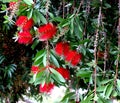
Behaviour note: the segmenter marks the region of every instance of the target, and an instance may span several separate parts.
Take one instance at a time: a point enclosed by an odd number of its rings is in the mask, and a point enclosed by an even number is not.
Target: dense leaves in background
[[[14,41],[12,38],[14,33],[16,32],[16,27],[11,25],[8,25],[3,23],[4,19],[3,16],[6,14],[2,13],[1,12],[0,21],[0,56],[0,102],[3,103],[4,99],[6,102],[6,103],[10,102],[11,103],[15,103],[19,98],[23,98],[22,95],[23,94],[30,95],[25,91],[29,88],[27,87],[31,87],[31,84],[29,84],[29,78],[30,80],[29,72],[30,74],[30,69],[29,69],[32,63],[32,49],[23,45],[21,45],[15,42]],[[35,87],[33,85],[31,89],[31,90],[34,89],[34,91],[35,91]],[[1,4],[0,7],[2,6]],[[10,100],[8,99],[11,98]]]
[[[120,77],[119,72],[120,66],[120,48],[119,43],[118,32],[120,28],[116,26],[118,26],[119,13],[118,12],[118,0],[91,0],[65,0],[61,1],[49,0],[4,0],[1,5],[1,13],[4,17],[4,21],[5,22],[1,21],[2,24],[0,28],[1,32],[0,41],[2,45],[0,48],[0,73],[1,85],[0,90],[2,98],[10,98],[16,96],[16,90],[18,94],[24,94],[26,89],[32,85],[35,85],[40,93],[40,100],[42,100],[41,95],[45,93],[49,93],[54,86],[64,86],[68,88],[65,95],[61,101],[61,103],[95,103],[95,101],[99,103],[109,103],[112,98],[120,99]],[[80,88],[88,90],[83,94],[79,93]],[[32,94],[36,93],[35,88]],[[10,5],[9,2],[15,2]],[[14,102],[18,101],[10,99]],[[20,85],[16,85],[17,82]],[[3,82],[4,80],[7,82]]]

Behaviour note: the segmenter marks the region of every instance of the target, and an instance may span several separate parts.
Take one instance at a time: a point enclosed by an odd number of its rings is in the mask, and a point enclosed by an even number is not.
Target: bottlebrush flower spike
[[[56,70],[67,80],[71,79],[70,78],[70,73],[67,69],[60,67],[62,68],[57,68]]]
[[[66,61],[69,62],[74,66],[76,66],[80,61],[82,57],[82,54],[80,54],[76,51],[74,50],[70,50],[72,51],[69,51],[65,58]]]
[[[52,89],[53,89],[55,85],[52,83],[45,83],[44,85],[40,84],[39,87],[39,92],[44,93],[50,93]]]
[[[31,71],[33,74],[37,74],[39,71],[39,67],[37,66],[33,66],[31,67]]]
[[[44,25],[43,25],[38,28],[39,37],[40,41],[46,41],[50,39],[55,35],[57,31],[56,26],[55,27],[52,23],[48,23]]]
[[[69,62],[71,62],[74,57],[77,53],[75,50],[71,50],[71,52],[70,50],[66,56],[65,55],[65,60]]]
[[[27,16],[21,16],[17,19],[16,24],[17,26],[22,28],[24,30],[28,30],[33,26],[34,22],[32,18],[28,20]]]
[[[32,18],[30,19],[24,24],[22,29],[24,30],[28,30],[33,26],[34,22]]]
[[[78,53],[80,54],[77,53],[73,58],[71,62],[72,65],[75,66],[80,62],[82,58],[82,54]]]
[[[18,35],[18,43],[23,44],[28,44],[32,43],[32,36],[29,31],[22,31],[24,32],[19,32]]]
[[[24,23],[26,23],[28,19],[27,18],[26,16],[19,16],[19,17],[16,22],[16,25],[22,27],[23,27]]]
[[[58,54],[59,56],[63,56],[61,55],[66,56],[70,49],[70,47],[68,43],[64,42],[60,42],[56,44],[55,50],[56,54]]]

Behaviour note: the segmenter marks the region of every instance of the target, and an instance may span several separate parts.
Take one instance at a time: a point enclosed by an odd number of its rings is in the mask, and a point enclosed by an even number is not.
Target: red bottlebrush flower
[[[39,88],[39,92],[44,93],[50,93],[52,89],[53,89],[55,85],[52,83],[46,83],[43,85],[40,84]]]
[[[66,61],[71,62],[74,57],[77,53],[78,52],[72,50],[70,51],[69,51],[65,58]]]
[[[9,4],[9,8],[11,11],[14,7],[16,3],[17,2],[10,2]]]
[[[28,44],[32,43],[32,36],[29,31],[22,31],[24,32],[19,32],[18,35],[18,43],[23,44]]]
[[[32,18],[30,19],[24,24],[22,29],[24,30],[28,30],[33,26],[34,22]]]
[[[69,62],[74,66],[76,66],[80,61],[82,57],[82,54],[80,54],[73,50],[73,51],[68,52],[68,54],[66,56],[65,60]]]
[[[27,22],[28,18],[25,16],[19,16],[19,17],[16,22],[16,25],[22,28],[25,23]]]
[[[31,67],[31,71],[33,74],[37,74],[39,71],[39,67],[37,66],[33,66]]]
[[[43,25],[38,28],[39,38],[41,41],[45,41],[52,38],[56,33],[57,32],[56,25],[55,27],[52,23],[48,23],[44,25]]]
[[[62,56],[63,54],[63,42],[60,42],[56,44],[55,50],[58,55]]]
[[[65,57],[66,55],[70,49],[70,48],[69,44],[65,42],[66,43],[62,42],[58,42],[60,43],[56,44],[55,50],[58,55],[60,56],[64,55]]]
[[[57,68],[56,70],[67,80],[71,79],[70,78],[70,73],[67,69],[60,67],[62,68]]]
[[[82,55],[83,54],[79,54],[77,53],[73,58],[71,62],[72,65],[75,66],[81,61]]]
[[[28,30],[33,26],[34,22],[32,18],[28,20],[29,19],[25,16],[21,16],[17,19],[16,24],[19,28],[20,27],[24,30]]]

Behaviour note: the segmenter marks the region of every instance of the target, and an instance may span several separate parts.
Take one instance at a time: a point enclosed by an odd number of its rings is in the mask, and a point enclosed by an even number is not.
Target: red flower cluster
[[[65,60],[68,62],[69,62],[74,66],[76,66],[80,61],[82,57],[82,54],[81,54],[74,50],[70,50],[70,47],[68,43],[62,42],[60,42],[56,44],[55,50],[56,54],[58,54],[60,56],[64,56]]]
[[[38,28],[39,38],[41,41],[45,41],[52,38],[56,33],[57,32],[56,25],[55,27],[52,23],[48,23],[44,25],[43,25]]]
[[[18,35],[18,43],[23,44],[28,44],[32,43],[32,36],[29,31],[22,31],[24,32],[19,32]]]
[[[67,55],[68,51],[69,53],[70,48],[69,44],[65,42],[58,42],[60,43],[56,44],[55,50],[56,52],[59,56],[63,56]]]
[[[52,83],[46,83],[43,85],[40,84],[39,88],[39,92],[44,93],[50,93],[52,89],[53,89],[55,85]]]
[[[31,71],[33,74],[37,74],[39,71],[39,67],[37,66],[32,66]]]
[[[27,44],[32,43],[32,36],[30,32],[31,27],[33,26],[34,22],[32,18],[30,19],[29,19],[25,16],[21,16],[17,19],[16,24],[16,25],[22,29],[22,32],[19,32],[18,35],[18,43],[23,44]]]
[[[67,80],[71,79],[70,78],[70,73],[67,69],[60,67],[62,68],[57,68],[56,70]]]
[[[19,28],[20,26],[23,31],[29,30],[32,26],[33,26],[34,22],[32,18],[30,19],[29,19],[25,16],[21,16],[17,19],[16,24]]]
[[[78,53],[77,51],[71,50],[71,52],[70,50],[66,56],[65,60],[68,62],[69,62],[74,66],[75,66],[79,63],[82,58],[82,54]]]

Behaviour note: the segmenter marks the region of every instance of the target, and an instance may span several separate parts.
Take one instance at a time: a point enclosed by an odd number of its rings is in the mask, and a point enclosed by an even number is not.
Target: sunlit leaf
[[[27,5],[31,5],[34,4],[33,0],[23,0]]]
[[[50,68],[50,70],[54,75],[57,80],[63,83],[65,82],[65,80],[61,74],[54,69],[52,68]]]
[[[55,56],[51,53],[50,56],[51,62],[53,62],[56,67],[60,67],[60,66]]]
[[[106,98],[108,98],[109,99],[111,94],[113,90],[113,84],[109,84],[109,86],[108,86],[105,94]]]

